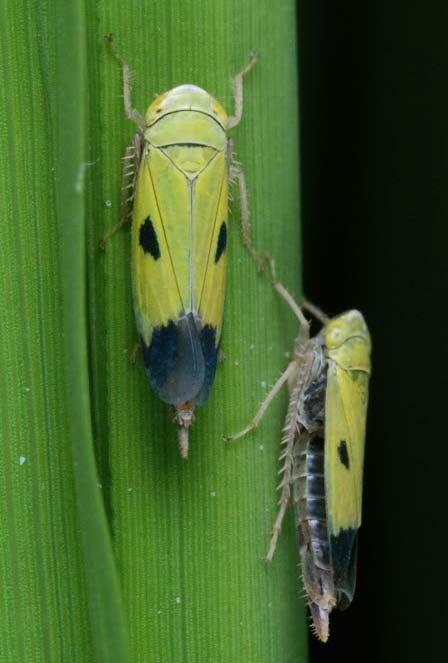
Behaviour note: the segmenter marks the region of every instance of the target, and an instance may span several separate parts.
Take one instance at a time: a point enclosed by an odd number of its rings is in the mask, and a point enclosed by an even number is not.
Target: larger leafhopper
[[[356,577],[356,538],[361,523],[364,444],[370,370],[370,336],[362,314],[354,309],[329,320],[310,304],[304,305],[322,320],[323,326],[317,336],[310,338],[308,321],[289,293],[276,278],[273,262],[271,262],[274,286],[291,307],[301,323],[300,334],[295,345],[293,358],[262,404],[256,416],[244,430],[228,439],[237,439],[257,426],[270,403],[285,383],[289,386],[289,405],[282,436],[282,474],[280,507],[273,529],[267,559],[272,560],[286,509],[292,495],[304,586],[316,636],[325,643],[329,634],[329,616],[334,607],[345,609],[353,599]]]
[[[132,203],[132,273],[134,310],[143,359],[149,382],[162,401],[173,406],[178,427],[181,456],[188,455],[188,431],[195,407],[204,403],[208,396],[214,379],[222,327],[225,286],[229,176],[239,183],[240,193],[243,239],[251,250],[244,178],[241,169],[231,162],[231,150],[226,131],[240,123],[243,105],[243,77],[255,63],[255,56],[234,79],[235,111],[233,116],[228,116],[221,105],[206,91],[192,84],[180,85],[157,97],[142,116],[131,104],[128,66],[117,52],[110,36],[107,36],[114,54],[122,67],[126,115],[139,127],[132,145],[127,149],[124,162],[125,192],[121,222],[103,238],[103,242],[127,220],[127,206]]]

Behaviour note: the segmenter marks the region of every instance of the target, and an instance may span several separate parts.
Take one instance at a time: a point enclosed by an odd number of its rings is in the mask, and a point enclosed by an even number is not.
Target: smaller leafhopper
[[[315,634],[325,643],[329,635],[329,615],[334,608],[345,609],[353,600],[356,578],[356,538],[361,523],[364,446],[370,372],[370,334],[360,311],[350,310],[330,320],[309,302],[302,306],[322,322],[322,330],[310,339],[309,323],[288,291],[276,278],[274,264],[271,258],[271,265],[274,287],[290,306],[300,322],[300,334],[295,343],[294,357],[261,405],[257,415],[245,429],[226,439],[235,440],[256,427],[275,396],[285,383],[289,388],[289,404],[282,436],[282,472],[280,507],[273,529],[267,559],[272,559],[287,506],[292,499],[293,503],[304,587]]]

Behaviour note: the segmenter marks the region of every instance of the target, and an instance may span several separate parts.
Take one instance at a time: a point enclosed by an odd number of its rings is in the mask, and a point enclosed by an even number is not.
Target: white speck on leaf
[[[93,162],[81,162],[80,166],[79,166],[75,184],[75,191],[80,194],[82,193],[84,189],[85,175],[87,168],[94,165],[97,161]]]
[[[24,455],[20,455],[19,458],[19,464],[22,465],[27,461],[27,457]]]
[[[181,603],[181,599],[178,595],[175,600],[176,600],[176,604],[180,604]]]

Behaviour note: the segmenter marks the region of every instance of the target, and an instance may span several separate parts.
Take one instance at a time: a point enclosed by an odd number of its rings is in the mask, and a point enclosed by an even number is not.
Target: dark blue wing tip
[[[150,384],[162,401],[174,405],[189,401],[195,404],[202,404],[207,398],[214,380],[218,353],[218,348],[216,344],[216,329],[208,324],[200,328],[200,323],[194,318],[193,314],[189,314],[176,321],[169,321],[167,325],[155,328],[153,332],[150,345],[146,346],[142,342],[143,352],[143,359]]]
[[[356,582],[357,542],[358,528],[348,528],[341,530],[337,536],[331,536],[330,543],[335,586],[338,598],[337,609],[344,610],[351,604],[355,592]]]

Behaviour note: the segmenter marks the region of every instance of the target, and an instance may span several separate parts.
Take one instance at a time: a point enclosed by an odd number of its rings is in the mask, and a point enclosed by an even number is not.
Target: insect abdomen
[[[328,533],[325,499],[324,464],[324,440],[319,434],[304,435],[299,439],[295,449],[294,494],[294,499],[296,511],[296,523],[299,539],[299,547],[306,547],[315,565],[327,571],[331,570],[331,557]]]
[[[324,642],[328,639],[329,627],[329,615],[336,604],[336,600],[327,520],[324,472],[324,447],[323,430],[311,434],[305,433],[299,436],[294,451],[293,489],[296,526],[302,567],[303,581],[314,626],[319,637]]]

